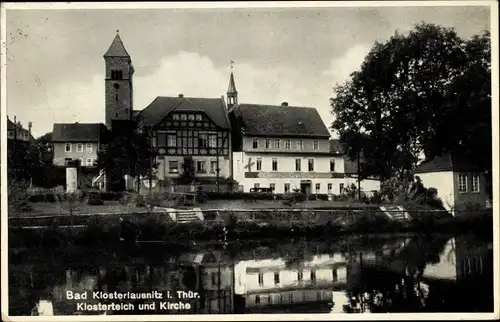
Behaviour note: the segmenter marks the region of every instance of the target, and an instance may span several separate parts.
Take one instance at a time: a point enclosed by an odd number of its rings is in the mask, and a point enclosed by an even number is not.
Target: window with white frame
[[[177,161],[169,161],[169,172],[172,173],[178,173],[179,171],[179,162]]]
[[[77,152],[83,152],[83,143],[78,143],[77,146]]]
[[[210,172],[212,173],[216,173],[217,169],[217,161],[210,161]]]
[[[315,150],[319,150],[319,142],[318,140],[314,140],[313,143],[313,149]]]
[[[206,165],[205,161],[197,161],[197,172],[200,173],[206,173]]]
[[[272,191],[273,193],[275,190],[275,183],[270,183],[270,188]]]
[[[333,187],[332,183],[328,183],[327,186],[327,190],[329,195],[330,194],[332,193],[332,189]]]
[[[335,161],[336,160],[332,159],[330,161],[330,172],[335,172]]]
[[[303,141],[301,140],[297,140],[297,148],[298,150],[302,150],[303,148]]]
[[[177,145],[176,135],[169,134],[168,136],[167,134],[167,146],[170,147],[176,147]]]
[[[70,143],[66,143],[65,146],[65,152],[71,152],[72,148],[72,144]]]
[[[259,145],[259,142],[257,138],[254,138],[252,144],[253,149],[258,149]]]
[[[86,150],[87,152],[91,152],[93,151],[93,147],[92,143],[87,143],[86,146]]]
[[[93,166],[93,159],[91,158],[87,158],[86,163],[87,166]]]
[[[270,149],[271,140],[269,139],[265,139],[265,147],[266,149]]]
[[[209,137],[209,147],[214,148],[218,147],[217,146],[217,135],[215,134],[210,134]]]
[[[295,159],[295,170],[297,171],[301,171],[301,159],[297,159],[299,158]]]
[[[280,147],[280,139],[275,139],[274,144],[275,149],[279,149]]]
[[[272,161],[272,171],[278,171],[278,162],[277,158],[273,158]]]
[[[310,158],[312,159],[308,159],[308,171],[314,171],[314,159]]]
[[[320,192],[320,183],[316,183],[315,186],[315,190],[316,194],[319,194]]]
[[[344,183],[340,183],[339,186],[339,190],[340,194],[342,194],[344,189]]]
[[[459,193],[466,193],[468,189],[467,188],[467,176],[465,175],[460,174],[459,176],[458,174],[458,189]]]
[[[284,191],[285,193],[289,193],[290,191],[290,183],[285,183],[284,186]]]
[[[257,158],[256,163],[256,169],[257,171],[261,171],[262,169],[262,158]]]
[[[291,142],[288,138],[285,142],[285,149],[290,149],[291,147]]]
[[[480,192],[480,176],[476,174],[475,174],[473,175],[472,176],[472,188],[471,192]]]

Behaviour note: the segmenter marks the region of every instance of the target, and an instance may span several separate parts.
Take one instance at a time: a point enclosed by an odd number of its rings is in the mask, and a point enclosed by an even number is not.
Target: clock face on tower
[[[115,89],[119,89],[120,87],[121,86],[117,83],[116,83],[113,85]]]

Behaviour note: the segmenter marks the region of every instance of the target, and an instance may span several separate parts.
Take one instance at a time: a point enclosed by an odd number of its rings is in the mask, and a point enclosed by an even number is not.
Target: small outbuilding
[[[485,179],[485,171],[480,168],[473,163],[462,156],[447,153],[423,162],[417,166],[414,172],[421,180],[425,188],[433,188],[437,189],[437,197],[441,199],[443,206],[455,216],[464,213],[464,210],[472,208],[486,208],[487,197]]]

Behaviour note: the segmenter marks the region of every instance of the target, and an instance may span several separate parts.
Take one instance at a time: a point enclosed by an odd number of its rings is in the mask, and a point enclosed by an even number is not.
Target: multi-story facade
[[[330,304],[333,300],[333,291],[345,291],[347,281],[347,270],[346,261],[341,254],[320,254],[295,260],[292,265],[286,258],[270,258],[248,259],[237,261],[234,268],[235,276],[235,294],[243,296],[245,311],[254,313],[267,312],[272,312],[274,308],[282,308],[288,306],[295,306],[303,304],[322,303]]]
[[[81,166],[89,167],[93,167],[97,159],[97,153],[99,149],[106,130],[104,124],[94,123],[78,123],[64,124],[56,123],[53,127],[52,138],[54,155],[53,164],[59,166],[66,166],[68,162],[78,160]]]
[[[180,95],[176,97],[158,97],[147,107],[136,116],[141,127],[146,127],[151,134],[151,141],[158,154],[157,160],[158,166],[156,175],[159,180],[169,180],[178,181],[189,163],[193,169],[195,181],[216,183],[216,179],[228,178],[232,177],[231,164],[231,148],[230,125],[226,110],[224,98],[190,98]]]
[[[284,103],[278,106],[272,105],[240,104],[233,107],[229,112],[233,130],[233,162],[234,178],[246,193],[253,188],[270,188],[277,193],[285,193],[292,192],[297,189],[309,194],[339,194],[344,184],[343,152],[331,149],[330,133],[315,108],[289,106]]]

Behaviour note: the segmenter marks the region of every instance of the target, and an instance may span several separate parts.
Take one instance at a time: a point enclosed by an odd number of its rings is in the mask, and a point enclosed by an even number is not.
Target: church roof
[[[227,92],[228,94],[231,93],[237,93],[237,92],[234,79],[233,73],[231,71],[230,77],[229,84]]]
[[[230,127],[229,120],[226,112],[226,108],[224,98],[206,98],[184,97],[162,97],[158,97],[137,115],[140,117],[143,124],[149,126],[154,126],[160,122],[172,111],[202,111],[218,126],[224,129],[229,129]]]
[[[480,172],[481,170],[480,168],[469,161],[464,157],[458,155],[456,154],[446,153],[442,155],[430,160],[425,161],[418,165],[414,171],[414,173],[426,173],[430,172],[453,171],[467,171]]]
[[[52,142],[97,142],[105,131],[105,127],[104,124],[98,123],[55,123],[53,127],[52,138]]]
[[[282,136],[307,137],[330,138],[330,134],[319,114],[315,108],[290,106],[274,105],[240,104],[234,110],[234,114],[240,121],[246,135],[265,136]]]
[[[130,57],[124,46],[124,45],[119,35],[120,34],[117,34],[114,39],[112,43],[107,51],[104,55],[104,57]]]

